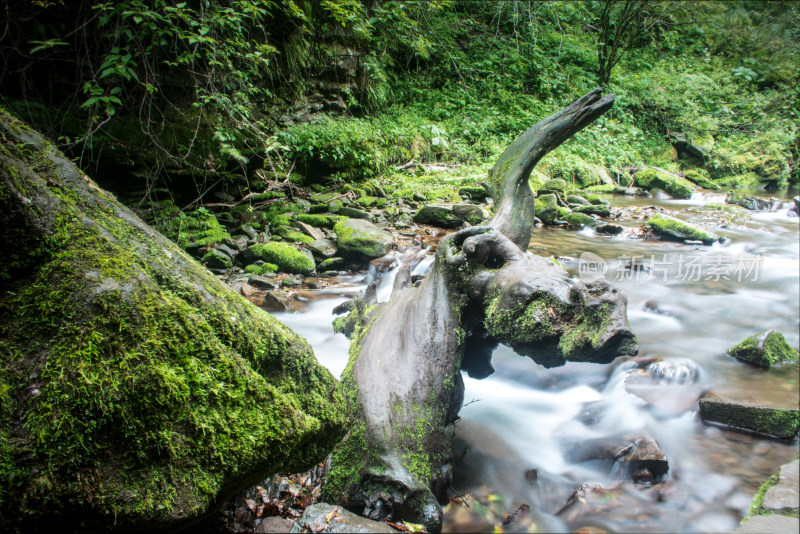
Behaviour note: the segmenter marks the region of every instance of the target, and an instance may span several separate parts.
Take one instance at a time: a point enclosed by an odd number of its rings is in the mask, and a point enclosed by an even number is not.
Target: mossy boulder
[[[453,204],[431,203],[423,206],[413,217],[414,222],[421,224],[427,224],[444,228],[456,228],[462,225],[466,222],[472,225],[477,225],[484,221],[488,218],[489,214],[484,208],[473,204]]]
[[[557,179],[551,179],[546,181],[543,185],[541,189],[553,191],[557,191],[561,192],[565,191],[567,185],[565,180],[556,178]]]
[[[647,225],[658,235],[669,240],[686,241],[700,241],[707,245],[710,245],[720,240],[718,237],[711,233],[706,232],[696,227],[672,217],[658,214],[656,214],[648,220]]]
[[[602,217],[609,217],[611,214],[610,208],[606,205],[600,204],[594,204],[587,206],[579,206],[575,208],[574,212],[589,215],[596,215]]]
[[[301,232],[289,228],[284,226],[279,226],[273,230],[274,235],[277,235],[287,241],[294,242],[298,242],[308,244],[314,241],[313,238]]]
[[[381,257],[388,253],[394,244],[394,239],[391,233],[381,229],[370,222],[362,219],[346,219],[334,225],[334,231],[337,236],[339,253],[351,260],[360,262]]]
[[[594,218],[588,215],[581,213],[576,213],[572,212],[574,213],[567,214],[564,219],[570,227],[575,227],[579,228],[584,226],[588,226],[592,227],[596,226],[597,222]]]
[[[290,244],[282,242],[271,242],[253,245],[241,253],[240,257],[251,259],[250,263],[258,259],[276,265],[281,272],[296,274],[308,274],[314,271],[316,266],[314,260],[310,258],[303,252]]]
[[[699,171],[695,169],[692,169],[684,171],[684,178],[701,187],[706,189],[715,190],[719,190],[720,186],[709,179],[705,176]]]
[[[342,397],[335,378],[317,363],[308,344],[281,323],[229,290],[217,278],[100,188],[42,138],[0,110],[0,221],[4,229],[0,238],[5,264],[0,292],[0,527],[5,531],[111,531],[164,531],[189,526],[234,492],[274,472],[301,472],[324,458],[343,433]]]
[[[634,178],[636,185],[645,189],[660,189],[669,195],[674,198],[685,199],[691,198],[694,191],[694,187],[692,183],[685,179],[677,175],[661,170],[653,168],[648,168],[635,173]]]
[[[545,224],[553,224],[558,216],[559,214],[557,199],[555,194],[545,194],[536,198],[534,205],[534,214]]]
[[[784,335],[774,330],[770,330],[753,335],[747,338],[727,351],[728,354],[744,362],[757,367],[768,368],[776,364],[784,362],[798,362],[798,352],[787,343]]]

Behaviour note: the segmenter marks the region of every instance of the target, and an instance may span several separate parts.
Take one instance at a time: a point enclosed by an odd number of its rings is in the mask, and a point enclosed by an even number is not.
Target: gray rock
[[[332,505],[325,503],[317,503],[307,508],[288,532],[298,534],[304,532],[327,533],[396,533],[397,531],[384,523],[370,520],[352,513],[339,506]]]
[[[261,521],[254,531],[255,534],[274,533],[288,533],[293,525],[294,524],[291,520],[277,516],[271,516],[261,520]]]
[[[317,255],[321,258],[329,258],[335,255],[337,251],[336,245],[332,240],[325,238],[321,238],[307,245],[313,254]]]
[[[736,534],[785,534],[800,531],[800,519],[776,514],[765,516],[756,516],[749,519],[742,523],[734,532]]]
[[[592,205],[591,204],[588,200],[583,197],[579,195],[569,195],[567,198],[567,202],[571,204],[584,205],[584,206],[588,205]]]
[[[800,507],[800,464],[800,460],[796,460],[781,467],[779,474],[778,482],[772,487],[768,489],[764,496],[762,507],[766,509],[778,512],[796,510]]]
[[[324,236],[320,230],[300,221],[295,221],[295,223],[303,232],[311,237],[315,240],[322,239]]]
[[[623,232],[624,230],[623,226],[613,224],[601,223],[594,228],[597,233],[608,235],[617,235]]]
[[[355,219],[372,220],[372,216],[367,212],[356,208],[346,207],[342,207],[337,214]]]
[[[481,223],[488,218],[489,214],[484,208],[473,204],[449,204],[431,203],[422,207],[413,217],[414,222],[421,224],[427,224],[444,228],[458,228],[466,222],[473,225]]]
[[[255,287],[268,290],[277,288],[279,285],[275,277],[264,276],[256,275],[251,275],[248,279],[248,284]]]

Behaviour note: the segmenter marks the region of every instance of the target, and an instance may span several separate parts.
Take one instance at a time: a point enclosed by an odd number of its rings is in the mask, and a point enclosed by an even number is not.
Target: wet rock
[[[385,523],[374,521],[354,514],[341,507],[324,503],[317,503],[306,509],[288,532],[298,534],[303,532],[324,533],[396,533],[397,531]]]
[[[256,288],[268,290],[275,289],[279,286],[277,279],[273,276],[271,277],[267,276],[255,275],[251,275],[248,279],[248,284]]]
[[[600,234],[609,235],[618,235],[624,231],[624,229],[622,226],[613,224],[602,223],[595,226],[595,231]]]
[[[567,453],[567,460],[578,463],[596,460],[612,463],[615,468],[620,470],[622,475],[629,478],[642,478],[649,476],[655,480],[666,474],[669,469],[668,461],[655,440],[645,432],[640,434],[603,438],[584,441]],[[647,471],[649,475],[644,474],[643,470]],[[636,473],[642,471],[635,477]]]
[[[269,311],[287,311],[291,309],[291,299],[285,292],[278,290],[272,290],[264,293],[262,302],[258,305]]]
[[[684,242],[688,240],[695,240],[700,241],[707,246],[719,241],[718,237],[677,219],[666,215],[657,214],[648,219],[647,226],[652,229],[655,233],[663,238]]]
[[[271,516],[262,519],[258,526],[252,531],[256,534],[271,533],[288,533],[295,522],[288,519],[277,516]]]
[[[353,261],[366,261],[383,256],[389,252],[394,244],[394,238],[391,233],[381,229],[366,220],[349,218],[336,224],[334,230],[337,236],[340,253]]]
[[[737,205],[752,211],[766,211],[772,209],[773,204],[771,200],[765,199],[736,192],[729,192],[726,196],[725,202],[728,204]]]
[[[777,483],[766,491],[762,503],[762,507],[766,510],[778,512],[796,511],[800,506],[800,492],[798,489],[800,486],[800,460],[797,459],[790,463],[783,465],[780,470]]]
[[[241,225],[235,230],[239,233],[246,235],[249,239],[253,239],[253,240],[257,239],[258,235],[258,231],[251,225]]]
[[[489,194],[486,188],[478,186],[466,186],[461,188],[460,188],[458,192],[461,197],[466,197],[472,200],[477,201],[483,201]]]
[[[694,187],[692,183],[686,179],[662,169],[652,168],[647,168],[637,172],[634,176],[635,184],[645,189],[660,189],[669,195],[674,198],[686,199],[691,198],[694,191]]]
[[[782,362],[798,361],[798,352],[788,345],[783,334],[772,329],[747,338],[727,351],[728,354],[744,362],[757,367],[766,368]]]
[[[345,267],[346,263],[344,259],[339,257],[332,257],[322,261],[318,266],[318,272],[326,272],[338,269],[342,269]]]
[[[800,428],[800,412],[797,407],[797,399],[775,399],[762,397],[747,390],[739,389],[731,392],[709,392],[701,398],[699,404],[701,417],[703,421],[722,425],[732,430],[755,433],[780,438],[791,438],[797,435]]]
[[[752,517],[743,522],[734,532],[734,534],[785,534],[800,531],[800,519],[785,516],[778,514]]]

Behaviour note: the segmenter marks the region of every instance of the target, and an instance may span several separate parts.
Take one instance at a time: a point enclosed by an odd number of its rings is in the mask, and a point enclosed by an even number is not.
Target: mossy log
[[[317,363],[308,344],[281,323],[235,294],[168,239],[164,238],[100,188],[40,136],[0,110],[0,216],[3,265],[0,271],[0,527],[5,531],[162,531],[185,527],[197,521],[232,493],[274,472],[304,470],[324,458],[344,433],[343,397],[334,377]]]
[[[441,530],[441,509],[452,481],[452,456],[444,428],[455,420],[463,400],[462,368],[479,379],[491,373],[490,354],[499,343],[506,343],[543,365],[554,366],[570,361],[611,362],[616,356],[636,353],[635,339],[627,325],[626,298],[606,282],[578,283],[551,261],[527,253],[534,219],[534,199],[527,183],[535,162],[612,106],[613,95],[601,99],[598,89],[528,130],[506,150],[492,171],[493,196],[498,202],[497,212],[486,225],[468,228],[447,236],[440,242],[432,270],[419,287],[408,287],[408,270],[398,273],[392,298],[384,305],[371,305],[369,295],[355,306],[348,320],[339,321],[341,329],[351,332],[350,360],[342,378],[354,424],[332,457],[332,468],[324,490],[324,498],[344,504],[353,511],[375,520],[404,520],[424,524],[431,533]]]

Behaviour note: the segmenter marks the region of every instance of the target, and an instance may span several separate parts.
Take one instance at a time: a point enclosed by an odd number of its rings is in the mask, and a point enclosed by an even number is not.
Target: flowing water
[[[482,381],[465,376],[465,404],[452,433],[456,476],[451,503],[445,510],[445,532],[486,532],[523,503],[533,510],[508,527],[512,531],[572,531],[585,527],[613,532],[723,532],[733,530],[745,514],[760,483],[798,453],[798,444],[728,431],[702,423],[697,413],[697,398],[709,389],[746,389],[798,403],[798,367],[793,365],[767,371],[751,368],[725,355],[726,350],[749,335],[769,328],[783,332],[792,347],[800,343],[800,246],[797,217],[789,217],[785,208],[770,212],[748,212],[746,217],[731,216],[706,205],[724,202],[724,194],[697,194],[689,201],[619,197],[610,200],[628,214],[619,223],[628,230],[615,237],[596,235],[593,230],[572,231],[542,226],[534,231],[530,251],[554,258],[575,277],[603,276],[628,294],[628,318],[641,346],[638,358],[609,365],[574,363],[550,370],[500,345],[491,360],[496,372]],[[335,288],[320,292],[300,313],[275,314],[312,344],[319,360],[338,376],[347,360],[348,340],[333,333],[331,310],[380,274],[373,271],[365,277],[348,279]],[[635,484],[611,460],[581,456],[587,445],[621,436],[653,438],[669,461],[669,471],[660,481]],[[642,225],[641,215],[656,206],[672,211],[679,217],[717,233],[724,241],[711,247],[631,238]],[[393,270],[382,274],[378,300],[389,299]],[[429,268],[431,256],[418,262],[415,273]]]

